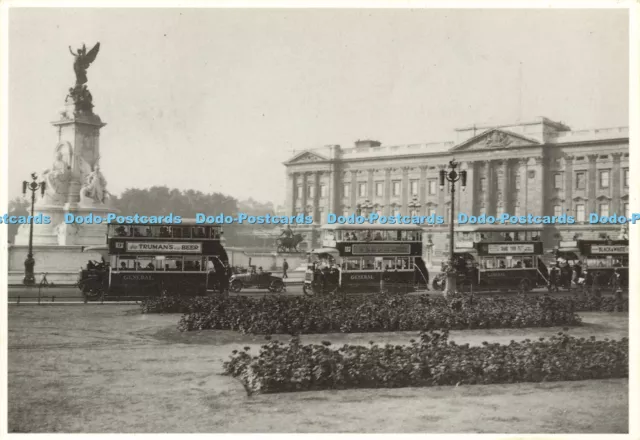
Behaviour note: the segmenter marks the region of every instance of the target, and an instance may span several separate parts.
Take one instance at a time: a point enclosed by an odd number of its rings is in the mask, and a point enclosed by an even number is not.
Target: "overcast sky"
[[[22,180],[50,165],[57,135],[49,121],[54,121],[75,78],[68,46],[101,44],[100,54],[87,72],[96,112],[108,125],[101,130],[101,166],[111,192],[117,194],[130,187],[142,188],[156,185],[227,193],[235,197],[283,203],[285,188],[284,162],[292,151],[334,143],[350,147],[356,139],[373,138],[387,145],[454,140],[453,128],[484,122],[506,122],[540,116],[563,121],[575,129],[628,126],[628,17],[625,10],[384,10],[50,9],[14,9],[10,10],[9,197],[19,195]],[[517,66],[522,63],[522,83]]]

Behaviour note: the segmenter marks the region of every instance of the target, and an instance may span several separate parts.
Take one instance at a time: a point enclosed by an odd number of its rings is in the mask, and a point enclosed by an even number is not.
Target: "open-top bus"
[[[86,250],[101,251],[106,264],[97,264],[90,262],[80,275],[79,286],[90,300],[104,295],[121,297],[132,296],[140,297],[158,295],[165,292],[181,295],[202,295],[209,291],[220,288],[221,277],[227,272],[228,256],[221,242],[221,227],[217,225],[198,225],[191,219],[183,219],[181,224],[108,224],[107,245],[91,247]]]
[[[303,289],[306,294],[313,294],[343,292],[377,292],[381,290],[396,290],[405,292],[415,290],[417,285],[428,285],[429,274],[422,258],[422,229],[417,225],[380,225],[364,224],[360,225],[335,224],[322,226],[322,248],[312,250],[309,255],[309,263],[306,271]]]

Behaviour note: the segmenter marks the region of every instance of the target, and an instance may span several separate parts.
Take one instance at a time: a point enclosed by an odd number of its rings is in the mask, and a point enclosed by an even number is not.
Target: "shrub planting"
[[[418,341],[412,339],[409,345],[391,345],[379,346],[373,343],[369,346],[347,345],[334,349],[330,343],[302,345],[296,336],[287,344],[273,340],[263,345],[258,356],[252,356],[249,347],[233,352],[230,361],[224,363],[225,373],[241,380],[249,393],[266,393],[353,388],[389,388],[446,385],[557,381],[628,377],[628,338],[616,341],[576,338],[560,332],[549,339],[514,341],[507,345],[484,343],[480,346],[459,345],[448,340],[448,331],[429,331],[421,333]]]
[[[478,298],[472,300],[468,298],[447,299],[442,297],[414,296],[398,296],[381,294],[362,297],[330,298],[288,297],[269,296],[258,299],[243,297],[219,298],[204,298],[193,300],[193,304],[175,306],[189,309],[177,326],[182,331],[210,329],[232,330],[256,334],[290,334],[375,332],[448,329],[510,328],[580,325],[580,318],[573,312],[571,303],[548,297]]]

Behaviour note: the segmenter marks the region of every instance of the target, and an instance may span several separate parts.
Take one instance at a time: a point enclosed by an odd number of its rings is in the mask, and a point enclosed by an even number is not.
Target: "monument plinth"
[[[99,259],[101,256],[82,253],[84,246],[105,244],[106,224],[67,223],[65,219],[70,215],[86,217],[89,213],[103,217],[114,210],[109,205],[109,194],[106,188],[107,182],[99,168],[100,150],[99,141],[100,129],[106,125],[94,111],[92,96],[86,85],[87,79],[86,70],[95,59],[100,47],[99,43],[87,53],[85,45],[75,53],[70,50],[75,59],[76,85],[70,89],[57,120],[51,123],[57,130],[57,142],[53,151],[53,165],[40,175],[47,184],[44,197],[35,203],[35,212],[51,217],[51,223],[46,225],[34,225],[33,240],[36,280],[45,272],[49,273],[47,280],[60,283],[75,281],[80,267],[89,259]],[[22,274],[24,258],[29,241],[29,225],[21,225],[16,236],[15,245],[10,247],[10,283],[14,282],[18,271]]]

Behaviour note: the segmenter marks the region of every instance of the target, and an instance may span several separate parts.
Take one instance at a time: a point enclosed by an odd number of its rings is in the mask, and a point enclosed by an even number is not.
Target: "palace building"
[[[451,206],[448,186],[440,189],[438,172],[454,158],[467,173],[467,188],[460,192],[460,182],[456,184],[455,212],[477,216],[482,214],[498,216],[502,214],[551,216],[572,215],[577,222],[572,225],[559,224],[538,226],[545,247],[551,248],[562,240],[616,238],[621,234],[621,225],[589,224],[589,215],[594,212],[601,216],[629,215],[629,140],[628,127],[611,128],[574,131],[563,123],[541,117],[531,121],[497,126],[476,125],[455,129],[456,141],[387,146],[373,140],[360,140],[350,147],[332,145],[300,151],[285,163],[287,192],[286,214],[304,213],[314,216],[314,226],[306,231],[312,248],[318,245],[316,228],[326,221],[327,213],[344,214],[376,212],[381,215],[438,215],[444,217],[444,225],[434,226],[424,225],[427,260],[437,260],[448,253],[448,226]],[[464,237],[473,240],[474,226],[466,225],[459,228]],[[515,229],[514,225],[500,225],[505,231]]]

